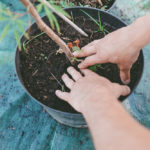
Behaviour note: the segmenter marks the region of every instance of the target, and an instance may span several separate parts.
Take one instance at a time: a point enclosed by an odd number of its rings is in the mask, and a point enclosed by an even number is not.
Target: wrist
[[[105,112],[113,107],[114,104],[115,106],[117,102],[118,105],[119,103],[118,99],[114,97],[109,95],[105,96],[104,95],[102,96],[99,94],[95,94],[95,95],[90,98],[92,99],[88,99],[82,106],[81,113],[83,113],[84,117],[85,116],[89,113],[97,112],[97,110],[101,110],[101,113],[105,113]],[[94,96],[97,95],[96,97]]]
[[[130,25],[126,27],[128,31],[126,32],[130,33],[128,35],[129,39],[131,42],[131,46],[134,47],[135,50],[138,51],[139,51],[150,42],[150,20],[149,22],[150,18],[150,15],[142,17],[139,18],[134,22]]]

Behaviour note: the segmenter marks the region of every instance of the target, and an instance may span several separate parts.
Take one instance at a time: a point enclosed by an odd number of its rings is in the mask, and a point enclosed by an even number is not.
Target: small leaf
[[[59,6],[52,4],[51,5],[56,11],[69,18],[70,18],[70,16],[64,9]]]
[[[26,25],[27,23],[19,19],[18,21],[17,19],[17,22],[23,25]]]
[[[56,25],[56,29],[59,34],[60,32],[60,28],[57,20],[53,13],[45,6],[44,5],[45,12],[49,20],[51,27],[54,29]]]
[[[19,50],[21,50],[21,45],[20,36],[16,29],[14,27],[14,33],[16,41],[18,45]]]
[[[89,69],[95,72],[96,72],[98,68],[103,68],[101,64],[95,64],[97,65],[90,66]]]
[[[72,50],[75,52],[76,51],[80,52],[81,50],[79,47],[75,46],[71,48],[73,49]]]
[[[86,12],[84,10],[80,10],[86,15],[94,22],[99,26],[99,24],[95,18],[94,18]]]
[[[8,20],[8,17],[3,17],[5,16],[0,15],[0,21],[4,21]]]
[[[65,92],[65,88],[63,84],[61,87],[62,92]]]
[[[97,69],[95,65],[94,66],[90,66],[89,69],[95,72]]]
[[[2,41],[8,32],[10,24],[7,24],[4,28],[4,29],[0,37],[0,43]]]
[[[36,7],[37,12],[40,13],[42,11],[43,5],[42,4],[38,4]]]
[[[22,25],[16,21],[16,26],[17,24],[18,30],[22,33],[23,33],[24,36],[28,39],[29,39],[29,36],[25,31]]]
[[[58,22],[55,16],[53,15],[52,15],[56,28],[57,32],[60,33],[60,27]]]
[[[53,15],[45,5],[44,8],[44,9],[47,16],[49,20],[50,24],[52,28],[53,30],[54,28],[54,22],[52,18],[52,14]]]

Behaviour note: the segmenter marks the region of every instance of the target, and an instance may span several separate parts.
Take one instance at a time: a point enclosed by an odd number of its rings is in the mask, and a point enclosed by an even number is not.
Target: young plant
[[[101,64],[97,64],[92,66],[91,66],[88,68],[94,72],[96,72],[98,68],[104,69],[103,68]]]
[[[100,17],[100,12],[98,12],[98,21],[89,14],[83,10],[81,10],[84,14],[88,16],[97,26],[98,24],[99,30],[95,32],[99,32],[100,31],[104,33],[104,35],[108,34],[110,32],[106,30],[104,25],[102,25],[101,16]]]
[[[57,78],[56,78],[54,74],[50,72],[52,76],[57,82],[61,87],[61,89],[64,93],[65,91],[65,89],[64,84],[63,86]]]
[[[73,56],[70,50],[66,44],[49,26],[45,24],[39,15],[38,11],[39,13],[43,8],[49,20],[52,27],[53,29],[55,25],[57,30],[59,33],[60,31],[59,25],[56,18],[53,14],[52,11],[54,12],[60,17],[64,20],[84,36],[88,36],[85,32],[72,22],[67,18],[68,14],[62,9],[59,7],[55,5],[50,3],[49,1],[43,0],[38,0],[39,2],[38,6],[37,7],[37,11],[36,9],[30,1],[31,0],[20,0],[25,7],[27,8],[27,12],[33,17],[37,24],[40,29],[48,35],[51,39],[57,43],[66,55],[67,57],[70,61],[72,64],[72,56]],[[23,15],[11,12],[9,9],[7,11],[3,11],[1,8],[0,13],[1,20],[6,20],[5,16],[10,16],[8,17],[14,20],[9,23],[13,23],[18,26],[17,27],[17,30],[15,25],[14,27],[14,35],[16,39],[19,49],[21,49],[20,37],[18,31],[18,30],[22,32],[26,37],[28,37],[21,25],[23,22],[17,18]],[[9,24],[5,26],[5,27],[2,34],[1,35],[0,40],[2,40],[5,36],[10,26],[10,24]],[[15,24],[14,22],[15,20]],[[15,14],[17,15],[14,15]]]
[[[72,42],[67,43],[68,47],[72,49],[73,52],[77,51],[80,52],[81,50],[79,46],[80,42],[78,39]],[[96,72],[98,68],[102,68],[102,65],[100,64],[95,64],[97,65],[90,66],[89,69],[95,72]],[[82,62],[83,60],[84,59],[79,59],[75,57],[72,57],[72,60],[75,62]]]

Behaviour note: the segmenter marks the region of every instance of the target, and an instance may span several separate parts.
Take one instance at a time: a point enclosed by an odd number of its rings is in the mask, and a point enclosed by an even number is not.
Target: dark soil
[[[46,34],[42,34],[42,35],[29,42],[26,47],[26,53],[23,51],[20,52],[20,61],[21,59],[20,67],[22,78],[25,86],[31,94],[34,97],[42,103],[48,106],[62,111],[67,112],[77,113],[70,105],[63,101],[57,98],[55,94],[55,90],[61,89],[61,87],[53,76],[53,75],[63,84],[61,77],[66,71],[67,67],[71,65],[66,58],[64,54],[59,54],[61,53],[56,54],[56,52],[59,48]],[[100,38],[104,37],[104,33],[100,32],[94,32],[99,30],[98,26],[92,21],[86,20],[82,17],[74,18],[75,23],[85,30],[85,32],[89,34],[88,38],[83,37],[79,34],[71,27],[65,23],[61,21],[60,24],[62,33],[61,38],[66,42],[72,42],[78,39],[81,41],[79,46],[81,47],[96,39],[100,39]],[[109,79],[110,81],[115,82],[122,84],[120,78],[118,69],[116,65],[112,64],[103,64],[102,67],[97,70],[97,73]],[[139,60],[133,67],[131,73],[131,82],[129,85],[132,90],[137,80],[137,71],[139,66]],[[105,28],[110,32],[114,31],[116,29],[105,24]],[[37,35],[42,32],[38,29],[33,32],[31,37]],[[66,87],[65,89],[67,92],[68,90]]]
[[[112,6],[115,1],[116,0],[102,0],[102,4],[104,5],[100,5],[98,1],[99,0],[69,0],[69,2],[71,2],[75,4],[77,6],[88,6],[96,8],[102,8],[107,10],[108,9]]]

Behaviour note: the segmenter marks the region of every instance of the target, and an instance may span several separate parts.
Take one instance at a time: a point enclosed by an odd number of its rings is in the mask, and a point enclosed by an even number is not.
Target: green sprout
[[[61,87],[61,89],[64,93],[65,91],[65,89],[64,84],[63,86],[57,78],[56,78],[54,74],[50,72],[53,77]]]
[[[109,30],[108,32],[102,24],[100,13],[99,11],[98,14],[98,21],[89,14],[83,10],[81,10],[84,14],[88,16],[97,26],[98,24],[99,30],[95,32],[99,32],[100,31],[104,33],[104,35],[108,34],[109,32]]]
[[[76,58],[77,57],[72,57],[72,61],[75,62],[82,62],[84,60],[80,59]]]
[[[78,52],[82,51],[81,50],[79,47],[75,46],[72,47],[73,52],[77,51]]]
[[[95,64],[97,65],[90,66],[89,69],[95,72],[96,72],[98,68],[103,68],[101,64]]]
[[[34,36],[34,37],[27,41],[23,42],[23,48],[26,53],[26,45],[27,45],[32,41],[40,36],[44,34],[44,32],[42,32],[38,34]]]

